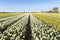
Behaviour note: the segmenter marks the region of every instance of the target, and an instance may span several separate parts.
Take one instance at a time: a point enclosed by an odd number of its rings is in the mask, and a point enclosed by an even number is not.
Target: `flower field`
[[[5,18],[0,19],[0,40],[60,40],[60,29],[59,20],[60,18],[59,14],[53,13],[55,14],[49,13],[51,14],[45,13],[46,14],[40,13],[22,13],[20,14],[21,13],[13,15],[12,14],[9,16],[3,17]],[[3,15],[4,15],[4,14],[3,13]]]
[[[54,13],[37,13],[36,15],[36,13],[32,15],[36,16],[38,19],[42,20],[42,21],[50,26],[54,27],[56,30],[60,30],[60,14]]]

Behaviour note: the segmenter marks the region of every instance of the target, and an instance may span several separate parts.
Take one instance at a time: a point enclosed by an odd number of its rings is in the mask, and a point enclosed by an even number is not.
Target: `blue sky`
[[[9,11],[7,12],[12,11],[39,11],[44,10],[45,11],[50,9],[51,10],[54,6],[55,8],[55,6],[60,8],[60,0],[0,0],[0,11],[5,11],[3,12]],[[59,10],[60,10],[60,9],[59,8]]]

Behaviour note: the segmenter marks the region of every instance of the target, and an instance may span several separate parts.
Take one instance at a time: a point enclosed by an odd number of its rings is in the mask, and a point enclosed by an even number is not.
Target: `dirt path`
[[[28,21],[28,25],[27,23],[26,28],[25,39],[23,40],[33,40],[31,28],[30,23],[30,16],[29,14]]]

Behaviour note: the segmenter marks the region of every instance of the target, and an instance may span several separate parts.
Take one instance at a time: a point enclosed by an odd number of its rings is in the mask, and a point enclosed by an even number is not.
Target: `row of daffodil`
[[[2,34],[0,31],[0,40],[24,40],[25,36],[25,30],[26,32],[25,28],[25,24],[26,25],[28,20],[28,16],[24,16],[23,18],[18,20],[18,21],[13,24],[12,24],[9,26],[8,27]],[[19,15],[15,20],[16,20],[21,17]],[[14,17],[13,19],[14,20]],[[11,20],[12,20],[12,19],[11,19]]]
[[[3,29],[9,25],[13,23],[25,15],[27,14],[22,14],[24,15],[16,15],[11,17],[5,18],[2,20],[0,19],[1,20],[0,25],[0,32],[1,30],[2,29]]]
[[[49,26],[43,22],[32,15],[30,15],[31,22],[30,26],[31,24],[32,35],[34,40],[60,40],[60,31],[55,30],[53,27]]]

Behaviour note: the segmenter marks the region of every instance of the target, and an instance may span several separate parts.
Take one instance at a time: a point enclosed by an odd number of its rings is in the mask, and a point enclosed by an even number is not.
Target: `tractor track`
[[[27,22],[26,28],[25,39],[23,40],[33,40],[32,33],[32,32],[30,24],[30,14],[28,18],[28,24]]]

